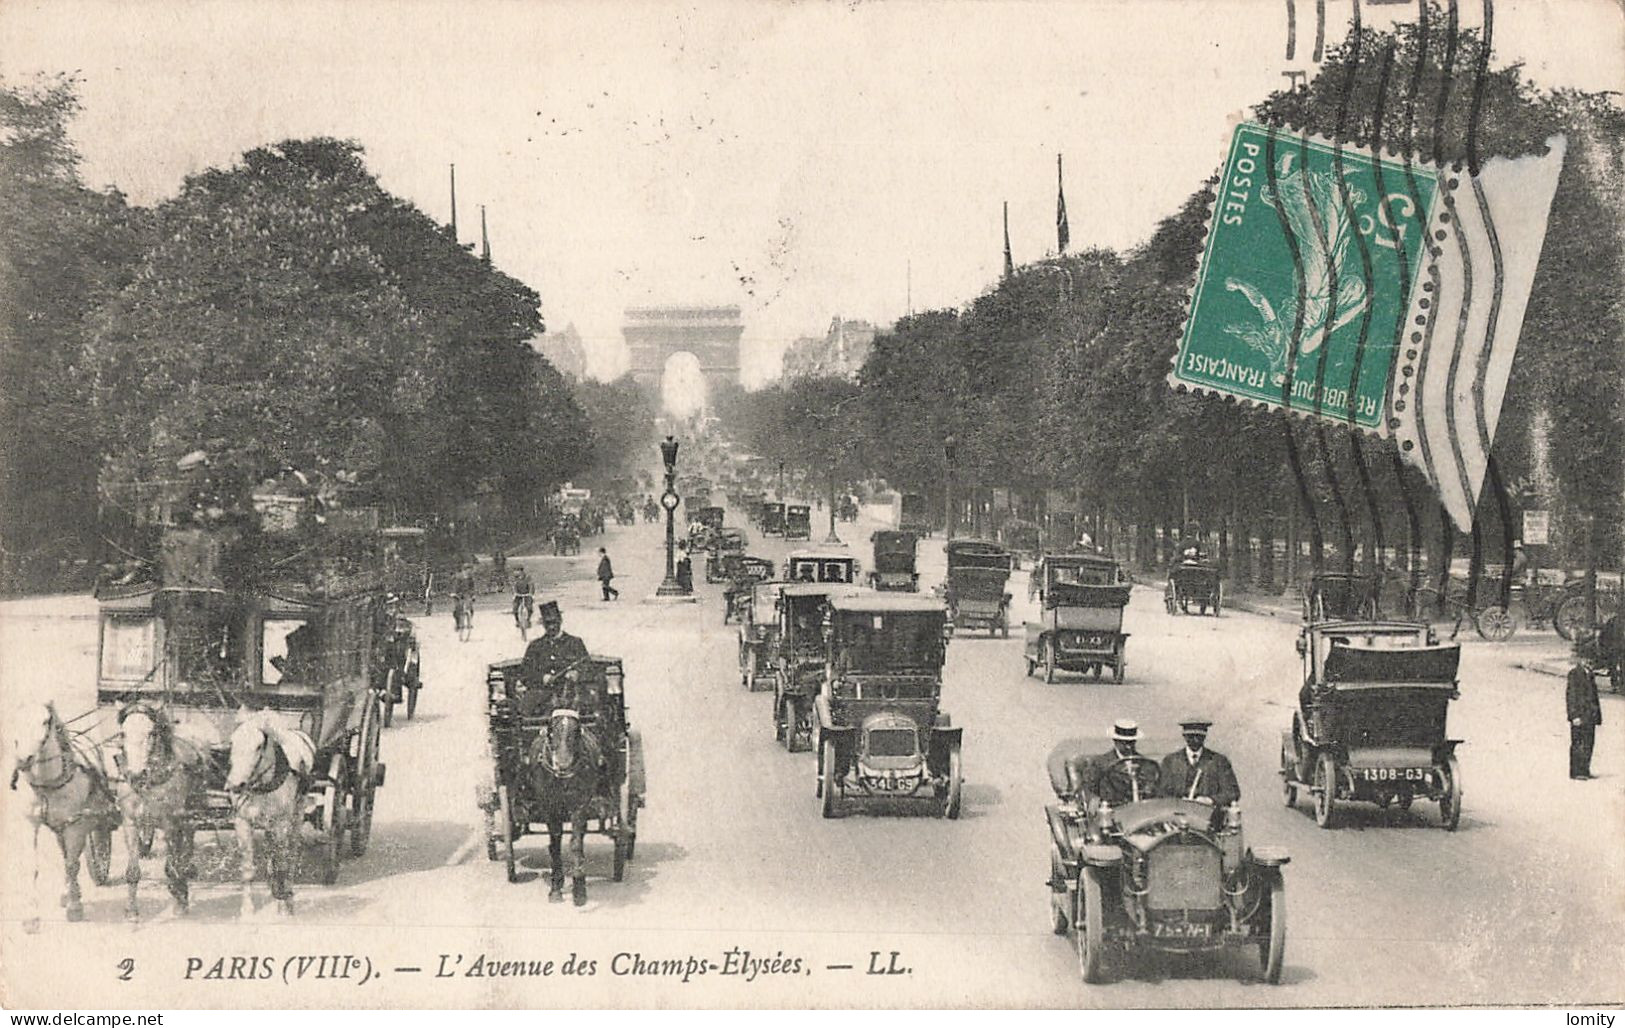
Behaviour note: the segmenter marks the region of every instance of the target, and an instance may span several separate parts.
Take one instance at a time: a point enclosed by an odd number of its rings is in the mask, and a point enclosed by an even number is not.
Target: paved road
[[[546,846],[528,840],[518,886],[486,861],[474,801],[485,763],[482,670],[487,661],[519,654],[522,643],[499,609],[480,609],[470,643],[456,642],[448,614],[420,624],[427,686],[418,720],[385,733],[388,784],[380,795],[372,849],[330,888],[300,881],[296,922],[236,923],[235,850],[228,839],[204,846],[205,878],[189,922],[122,925],[122,888],[90,889],[87,926],[59,923],[55,861],[46,861],[36,890],[28,858],[5,861],[2,934],[10,986],[112,981],[124,956],[139,964],[120,1001],[226,1005],[371,1003],[480,1004],[1195,1006],[1621,1002],[1618,968],[1625,965],[1624,705],[1607,696],[1593,783],[1568,782],[1561,680],[1513,668],[1515,658],[1486,644],[1467,643],[1451,733],[1461,738],[1466,810],[1458,833],[1440,831],[1431,803],[1400,814],[1353,808],[1339,831],[1319,831],[1305,809],[1284,809],[1275,773],[1279,733],[1288,724],[1297,675],[1291,623],[1247,614],[1169,618],[1155,589],[1137,589],[1128,614],[1130,669],[1125,685],[1069,680],[1050,685],[1023,676],[1019,641],[960,636],[950,647],[943,700],[965,732],[965,814],[955,823],[900,803],[825,822],[813,794],[813,756],[785,754],[772,739],[769,693],[745,694],[735,671],[735,629],[721,625],[720,587],[700,585],[699,605],[640,604],[660,580],[659,532],[643,525],[590,541],[582,557],[528,559],[591,650],[626,656],[631,715],[645,736],[650,783],[635,862],[623,883],[609,881],[610,844],[590,839],[591,903],[581,910],[545,902]],[[1248,840],[1290,850],[1288,965],[1279,988],[1252,983],[1253,957],[1152,961],[1109,986],[1082,986],[1069,945],[1047,931],[1044,756],[1059,738],[1101,731],[1122,715],[1177,743],[1176,718],[1191,710],[1216,719],[1211,745],[1231,755],[1243,788]],[[88,602],[9,604],[0,620],[0,681],[8,726],[30,699],[53,695],[64,710],[84,709],[93,696],[95,630]],[[183,978],[185,958],[311,953],[370,956],[384,975],[370,981],[204,983]],[[703,958],[721,965],[732,947],[801,962],[791,974],[621,974],[641,960]],[[556,960],[555,977],[468,978],[462,973],[479,953],[502,960]],[[600,541],[616,558],[622,601],[602,604],[590,577]],[[6,794],[0,830],[6,853],[23,852],[18,793]],[[142,907],[156,919],[165,906],[158,861],[149,862]],[[921,546],[925,584],[941,579],[940,540]],[[36,935],[21,931],[33,895],[45,897],[45,923]],[[569,954],[596,962],[592,976],[557,977]],[[865,558],[870,524],[840,526]],[[67,1004],[73,991],[16,993]],[[889,966],[901,974],[867,974],[873,952]],[[1016,615],[1031,614],[1018,572]],[[455,977],[434,979],[443,953],[452,962]],[[780,557],[782,542],[752,548]]]

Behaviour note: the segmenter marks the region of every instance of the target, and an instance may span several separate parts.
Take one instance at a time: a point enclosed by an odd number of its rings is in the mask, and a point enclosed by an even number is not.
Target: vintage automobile
[[[1198,557],[1183,560],[1171,568],[1165,591],[1165,608],[1169,614],[1190,614],[1193,604],[1201,616],[1211,612],[1215,617],[1219,616],[1222,600],[1222,584],[1218,567],[1206,559]]]
[[[582,529],[579,517],[573,514],[564,514],[553,531],[554,555],[579,555],[581,551],[581,535]]]
[[[815,701],[818,729],[818,774],[816,791],[826,818],[838,816],[841,802],[853,794],[869,797],[927,797],[935,803],[939,815],[956,820],[962,805],[961,731],[940,708],[945,647],[952,630],[942,603],[931,598],[858,592],[832,596],[828,602],[824,643],[827,680]]]
[[[1109,664],[1116,682],[1124,681],[1126,633],[1122,631],[1123,614],[1131,589],[1115,559],[1097,554],[1053,554],[1042,556],[1035,570],[1041,621],[1024,623],[1026,675],[1031,675],[1042,666],[1046,683],[1054,681],[1056,671],[1092,672],[1097,679]]]
[[[404,603],[416,608],[420,604],[425,617],[433,614],[432,598],[433,580],[427,529],[413,526],[391,526],[381,529],[384,565],[385,587]]]
[[[747,615],[747,609],[754,604],[757,585],[773,579],[776,568],[774,562],[765,558],[736,553],[723,554],[722,563],[722,580],[725,584],[723,592],[724,606],[724,624],[736,621],[743,624]]]
[[[760,530],[764,536],[774,535],[781,536],[786,536],[786,511],[785,504],[778,502],[763,502],[760,509]]]
[[[783,577],[785,581],[793,582],[856,585],[859,581],[860,564],[845,548],[827,547],[812,547],[793,550],[786,558]]]
[[[420,646],[411,620],[399,612],[399,598],[391,593],[379,611],[380,622],[378,634],[381,646],[381,658],[375,669],[375,689],[381,698],[383,727],[390,727],[393,721],[395,705],[405,703],[405,716],[409,721],[414,717],[420,690],[422,686]]]
[[[1323,572],[1312,574],[1303,589],[1303,619],[1307,624],[1326,620],[1353,619],[1374,619],[1378,613],[1378,597],[1379,583],[1370,577],[1346,573]]]
[[[711,535],[705,567],[706,582],[713,583],[729,580],[725,568],[727,557],[743,555],[746,545],[746,536],[742,529],[735,528],[721,528]]]
[[[974,627],[985,627],[991,635],[998,631],[1008,638],[1011,594],[1005,591],[1012,565],[1011,555],[1003,546],[986,540],[958,539],[946,542],[947,578],[941,589],[947,604],[949,616],[957,630]]]
[[[919,576],[916,567],[917,534],[910,531],[880,530],[871,535],[874,568],[868,574],[870,586],[878,591],[917,592]]]
[[[1157,795],[1161,768],[1150,756],[1125,756],[1101,771],[1113,793],[1137,798],[1119,806],[1074,794],[1064,764],[1078,755],[1111,752],[1111,743],[1068,740],[1051,752],[1047,767],[1058,802],[1044,808],[1051,838],[1048,888],[1052,929],[1056,935],[1072,934],[1083,980],[1091,985],[1107,979],[1110,959],[1147,950],[1184,954],[1219,951],[1236,946],[1257,946],[1262,979],[1278,984],[1283,966],[1286,934],[1283,866],[1291,859],[1278,849],[1245,845],[1238,806],[1218,809],[1195,800]]]
[[[784,526],[784,535],[786,539],[808,539],[811,535],[811,512],[809,507],[805,505],[789,505],[786,509]]]
[[[1303,661],[1303,680],[1290,731],[1282,734],[1281,771],[1285,804],[1295,806],[1300,790],[1312,796],[1316,821],[1323,828],[1334,827],[1340,803],[1360,801],[1408,809],[1415,798],[1437,802],[1443,827],[1455,831],[1461,815],[1462,787],[1455,749],[1461,741],[1446,738],[1448,703],[1458,695],[1459,644],[1440,644],[1429,625],[1403,621],[1343,620],[1306,624],[1296,644]]]
[[[841,582],[789,581],[773,588],[776,629],[771,638],[771,661],[774,677],[773,715],[776,739],[791,753],[813,748],[815,719],[814,700],[824,683],[827,659],[822,628],[826,605],[836,595],[853,591],[855,587]]]

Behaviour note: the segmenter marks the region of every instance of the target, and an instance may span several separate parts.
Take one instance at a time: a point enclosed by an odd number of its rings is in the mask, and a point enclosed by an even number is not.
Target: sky
[[[357,140],[383,186],[443,222],[449,219],[448,166],[456,163],[460,238],[478,240],[480,205],[486,206],[495,263],[539,291],[549,326],[577,325],[600,378],[625,369],[620,315],[628,305],[734,303],[743,309],[742,378],[754,385],[777,374],[781,350],[798,335],[821,335],[836,315],[887,324],[908,311],[964,304],[996,281],[1002,266],[1001,202],[1009,201],[1011,246],[1018,264],[1055,250],[1056,154],[1063,154],[1072,247],[1137,245],[1218,167],[1233,123],[1295,70],[1311,71],[1315,0],[1076,0],[1072,2],[582,3],[507,0],[292,2],[6,0],[0,4],[0,74],[14,83],[36,72],[77,72],[84,110],[73,127],[88,185],[115,186],[141,205],[174,196],[187,174],[232,164],[244,150],[286,138],[328,135]],[[1610,0],[1494,0],[1496,50],[1543,86],[1625,91],[1625,14]],[[1353,0],[1326,0],[1328,44],[1344,35]],[[1362,6],[1369,24],[1415,17],[1415,6]],[[1297,55],[1285,61],[1287,8],[1296,7]],[[1479,24],[1485,0],[1462,1],[1463,23]]]

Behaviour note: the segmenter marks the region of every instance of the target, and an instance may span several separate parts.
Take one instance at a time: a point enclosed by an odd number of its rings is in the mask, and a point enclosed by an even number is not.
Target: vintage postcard
[[[1605,1008],[1625,1003],[1625,694],[1620,616],[1625,539],[1625,8],[1605,0],[1050,0],[988,3],[21,0],[0,6],[0,768],[0,1005],[12,1010],[698,1008]]]

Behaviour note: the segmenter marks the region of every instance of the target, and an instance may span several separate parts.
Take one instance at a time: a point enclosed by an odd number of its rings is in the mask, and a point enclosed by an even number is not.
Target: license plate
[[[1400,782],[1425,783],[1430,779],[1431,770],[1426,768],[1365,768],[1359,770],[1359,776],[1362,780],[1370,782]]]
[[[1185,939],[1206,938],[1210,936],[1212,931],[1212,925],[1198,922],[1160,922],[1152,921],[1151,926],[1151,932],[1153,936],[1163,938],[1178,938]]]

